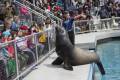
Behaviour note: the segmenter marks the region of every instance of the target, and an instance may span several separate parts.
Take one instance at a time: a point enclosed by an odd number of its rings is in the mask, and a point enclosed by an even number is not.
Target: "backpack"
[[[23,53],[21,54],[22,53],[18,53],[19,66],[20,70],[22,70],[26,65],[27,67],[27,64],[29,56]]]
[[[12,76],[16,74],[16,63],[14,59],[10,58],[7,60],[6,66],[8,74],[8,77]]]

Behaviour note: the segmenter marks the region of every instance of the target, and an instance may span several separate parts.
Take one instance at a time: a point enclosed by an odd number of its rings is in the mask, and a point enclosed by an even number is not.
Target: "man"
[[[63,22],[63,26],[66,30],[68,32],[69,38],[72,44],[74,45],[74,37],[75,39],[74,33],[74,29],[73,24],[74,20],[79,19],[77,18],[84,17],[85,19],[86,16],[82,14],[75,16],[74,15],[74,14],[71,10],[71,16],[69,12],[65,11],[63,15],[64,15],[63,18],[64,16]],[[73,16],[72,17],[72,15],[73,15]]]

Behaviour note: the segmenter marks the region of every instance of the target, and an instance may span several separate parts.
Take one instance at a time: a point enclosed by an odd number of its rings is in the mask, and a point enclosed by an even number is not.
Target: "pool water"
[[[120,80],[120,40],[113,40],[115,41],[111,41],[106,43],[99,44],[97,47],[97,53],[100,57],[106,72],[106,75],[102,76],[99,71],[97,67],[95,69],[95,77],[94,75],[95,80]]]

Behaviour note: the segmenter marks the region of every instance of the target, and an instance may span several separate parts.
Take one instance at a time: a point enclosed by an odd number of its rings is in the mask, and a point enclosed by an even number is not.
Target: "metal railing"
[[[120,29],[120,17],[114,17],[114,18],[100,19],[87,20],[75,21],[74,24],[75,33],[80,33],[93,32],[100,31],[109,30],[116,29]]]
[[[59,18],[55,16],[53,16],[55,15],[51,12],[46,13],[45,10],[41,9],[40,7],[36,6],[33,4],[27,1],[21,2],[19,1],[21,0],[15,0],[15,2],[17,2],[18,4],[18,2],[25,5],[26,6],[31,8],[32,10],[37,11],[37,12],[42,14],[42,15],[50,17],[52,20],[56,21],[57,24],[61,26],[62,24],[62,20]]]
[[[56,25],[55,21],[52,20],[51,27],[53,28],[46,31],[38,33],[34,33],[28,36],[22,37],[18,37],[21,39],[16,39],[6,43],[0,43],[0,54],[2,54],[4,60],[6,65],[7,65],[6,70],[7,75],[5,76],[9,79],[7,80],[19,80],[21,79],[28,73],[39,63],[40,63],[52,54],[54,50],[55,46],[55,32],[54,28]],[[43,23],[44,23],[44,21],[47,17],[34,10],[33,10],[28,7],[27,7],[19,2],[16,1],[15,4],[17,4],[16,7],[16,11],[18,11],[18,14],[20,18],[20,26],[23,25],[28,25],[29,27],[31,26],[33,21],[34,21],[39,24],[40,22]],[[25,7],[29,10],[28,11],[26,14],[21,14],[20,11],[20,6]],[[41,37],[43,37],[43,41],[41,43]],[[26,44],[23,44],[22,41],[26,42]],[[23,23],[26,22],[28,23]]]
[[[42,61],[46,58],[53,52],[50,51],[53,51],[55,47],[55,34],[53,34],[51,38],[51,36],[46,36],[46,39],[44,43],[39,42],[39,38],[44,34],[48,34],[48,32],[50,33],[50,31],[45,31],[46,32],[37,33],[27,36],[19,38],[21,39],[16,39],[6,43],[1,43],[0,46],[0,53],[3,53],[4,55],[4,60],[6,60],[7,70],[6,68],[7,72],[7,77],[10,79],[8,80],[15,79],[13,80],[18,80],[23,77],[24,77],[24,75],[28,73],[35,65]],[[25,46],[28,44],[24,44],[20,43],[23,41],[27,41],[25,40],[29,41],[29,43],[27,47],[22,47]],[[11,54],[14,56],[9,56]],[[12,50],[11,52],[8,50]],[[11,61],[11,65],[9,64]],[[52,34],[53,32],[53,31],[51,32]],[[22,46],[19,45],[22,44]],[[14,71],[11,71],[12,70]],[[10,78],[11,76],[11,79]]]

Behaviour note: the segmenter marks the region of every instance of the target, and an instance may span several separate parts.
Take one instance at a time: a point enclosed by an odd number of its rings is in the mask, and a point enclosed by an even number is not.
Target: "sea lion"
[[[75,47],[74,47],[70,41],[67,33],[63,27],[58,27],[54,28],[56,29],[56,52],[59,57],[51,63],[54,65],[59,65],[63,63],[64,63],[64,64],[63,68],[67,70],[73,70],[73,67],[72,66],[82,65],[91,63],[95,62],[97,65],[102,75],[106,74],[105,73],[105,71],[99,57],[96,53],[92,53],[88,51],[86,51],[82,49]]]

